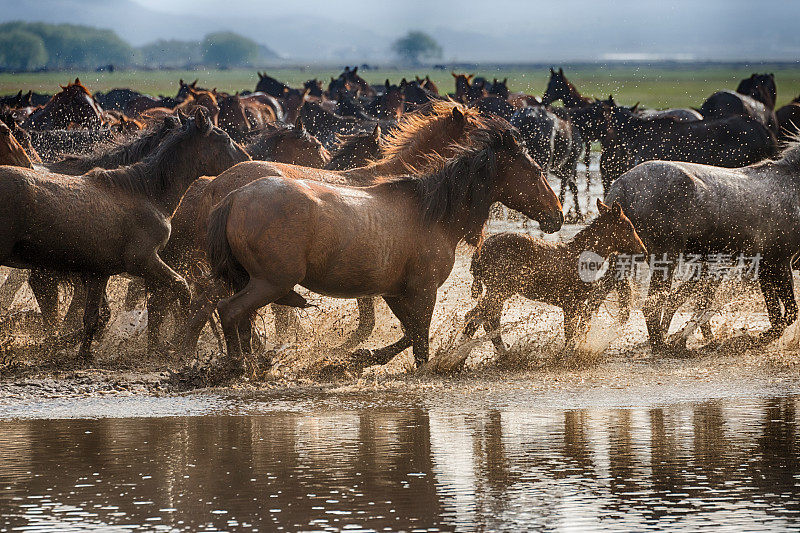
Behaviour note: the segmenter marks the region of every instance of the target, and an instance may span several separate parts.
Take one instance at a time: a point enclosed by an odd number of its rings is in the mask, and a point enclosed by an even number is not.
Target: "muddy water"
[[[380,530],[635,530],[664,528],[691,531],[714,524],[736,531],[800,529],[800,444],[797,389],[767,384],[753,388],[735,386],[728,390],[709,384],[676,390],[629,389],[617,392],[601,389],[534,393],[520,382],[478,386],[420,387],[404,392],[287,393],[197,394],[173,397],[83,398],[0,406],[0,531],[105,530]]]

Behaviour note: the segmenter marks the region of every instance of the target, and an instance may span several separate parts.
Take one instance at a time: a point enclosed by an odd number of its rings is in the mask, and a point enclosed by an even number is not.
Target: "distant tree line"
[[[219,32],[209,34],[201,41],[160,40],[135,49],[112,31],[79,25],[16,22],[0,23],[0,70],[77,69],[91,69],[113,65],[117,67],[141,66],[157,68],[162,67],[179,67],[189,65],[206,65],[220,68],[257,65],[260,61],[276,58],[276,54],[267,47],[233,32]]]

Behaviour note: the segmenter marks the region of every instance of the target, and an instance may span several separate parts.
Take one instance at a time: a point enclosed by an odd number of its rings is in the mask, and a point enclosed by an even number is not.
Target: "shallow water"
[[[84,398],[0,406],[0,511],[2,531],[103,530],[427,530],[634,530],[663,528],[689,531],[715,524],[730,531],[800,529],[800,440],[798,433],[800,394],[777,385],[754,388],[707,385],[645,394],[646,388],[619,391],[599,389],[534,393],[518,382],[410,391],[221,395],[201,393],[175,397]]]

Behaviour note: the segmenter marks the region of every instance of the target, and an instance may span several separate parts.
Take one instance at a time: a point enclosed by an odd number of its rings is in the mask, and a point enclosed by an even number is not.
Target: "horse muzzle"
[[[546,233],[554,233],[560,230],[564,223],[564,217],[563,212],[559,211],[553,216],[543,217],[538,220],[540,225],[541,230]]]

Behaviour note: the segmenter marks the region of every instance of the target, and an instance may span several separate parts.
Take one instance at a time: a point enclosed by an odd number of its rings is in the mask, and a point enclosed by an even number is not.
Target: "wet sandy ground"
[[[508,327],[503,337],[517,356],[515,371],[495,368],[495,355],[488,338],[472,347],[464,372],[454,377],[417,377],[408,374],[413,361],[408,349],[385,366],[368,368],[361,374],[325,373],[329,363],[347,360],[347,355],[334,350],[357,325],[356,301],[325,298],[301,290],[317,307],[301,312],[302,330],[293,343],[278,346],[270,310],[263,310],[258,326],[273,350],[273,367],[233,386],[233,390],[261,390],[275,393],[336,395],[360,391],[433,390],[470,393],[483,388],[505,390],[522,389],[564,398],[589,392],[625,391],[624,397],[686,395],[723,392],[730,396],[778,387],[788,393],[800,392],[800,328],[789,328],[783,338],[760,350],[699,350],[703,343],[698,336],[688,342],[693,351],[689,358],[654,358],[649,350],[643,316],[637,308],[626,325],[616,324],[616,302],[611,296],[594,321],[585,347],[590,356],[577,361],[563,356],[562,313],[557,308],[516,297],[507,302],[502,322]],[[161,370],[179,367],[183,361],[147,354],[143,312],[126,313],[117,308],[106,334],[95,343],[96,366],[100,369],[78,369],[74,363],[76,349],[38,350],[23,346],[36,337],[15,333],[11,342],[4,331],[6,365],[0,383],[0,406],[20,405],[33,399],[146,395],[161,395],[171,392],[161,381]],[[473,251],[465,246],[459,248],[453,273],[440,290],[431,330],[431,357],[451,349],[466,314],[476,302],[470,298],[469,262]],[[761,294],[750,287],[732,286],[718,303],[722,313],[711,321],[716,336],[723,340],[764,330],[768,323]],[[377,306],[376,329],[362,346],[376,349],[401,337],[400,324],[382,301]],[[510,229],[541,235],[534,222],[529,227],[515,221],[493,221],[488,225],[490,233]],[[219,355],[219,343],[207,327],[197,354],[201,358]],[[33,305],[27,287],[18,294],[12,312],[28,310]],[[691,309],[683,309],[673,322],[672,333],[690,318]],[[581,226],[570,224],[552,238],[570,238]],[[126,280],[115,280],[112,293],[122,295]],[[594,180],[593,197],[599,195],[599,180]],[[583,209],[588,204],[581,182]],[[636,301],[640,307],[643,292]]]

